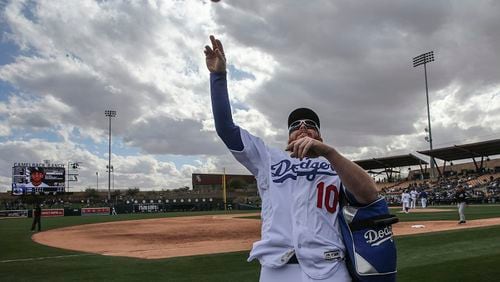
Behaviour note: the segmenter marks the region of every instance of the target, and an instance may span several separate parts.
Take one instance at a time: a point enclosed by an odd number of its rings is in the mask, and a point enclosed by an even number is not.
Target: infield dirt
[[[124,221],[82,225],[50,230],[33,235],[33,240],[41,244],[59,248],[106,255],[153,259],[240,251],[249,250],[254,242],[260,239],[260,221],[255,219],[237,218],[244,215],[233,215],[228,215],[181,217]],[[393,231],[395,236],[450,230],[496,225],[500,225],[500,218],[488,218],[490,219],[472,220],[460,225],[455,221],[401,222],[393,225]],[[257,216],[260,214],[245,214],[244,216]]]

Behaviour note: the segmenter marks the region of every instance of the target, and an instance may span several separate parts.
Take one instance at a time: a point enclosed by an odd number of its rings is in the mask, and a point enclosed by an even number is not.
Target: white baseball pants
[[[262,266],[261,269],[260,279],[259,282],[350,282],[351,278],[346,267],[345,263],[340,263],[335,274],[328,278],[319,280],[313,279],[303,272],[299,264],[287,264],[282,267],[278,268],[273,268]]]
[[[459,216],[460,217],[460,221],[465,221],[465,214],[464,212],[466,203],[465,202],[461,202],[457,204]]]
[[[425,198],[421,198],[421,202],[422,208],[426,208],[427,204],[427,199]]]

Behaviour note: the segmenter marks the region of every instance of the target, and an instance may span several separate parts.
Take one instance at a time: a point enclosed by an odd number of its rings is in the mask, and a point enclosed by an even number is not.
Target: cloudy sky
[[[229,88],[234,118],[240,126],[261,137],[271,146],[284,147],[287,138],[286,119],[292,109],[303,106],[313,108],[321,117],[322,132],[324,140],[353,160],[412,153],[429,148],[425,140],[427,120],[424,73],[423,67],[413,68],[412,57],[434,50],[436,61],[427,65],[434,148],[458,144],[500,138],[500,1],[357,1],[223,0],[216,4],[207,0],[123,1],[0,1],[0,191],[10,190],[12,164],[16,162],[36,162],[47,160],[58,163],[81,161],[80,180],[71,184],[71,190],[96,186],[96,171],[100,174],[99,182],[104,184],[108,154],[108,123],[104,110],[117,110],[117,117],[112,119],[113,155],[116,188],[168,189],[191,185],[191,173],[220,173],[225,166],[228,173],[249,173],[236,163],[215,134],[209,98],[209,77],[202,52],[210,34],[216,34],[224,44],[229,68]]]

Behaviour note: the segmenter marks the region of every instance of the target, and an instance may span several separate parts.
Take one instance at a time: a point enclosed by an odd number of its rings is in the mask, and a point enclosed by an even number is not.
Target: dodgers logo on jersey
[[[330,164],[326,162],[318,161],[313,161],[310,159],[306,159],[301,162],[296,164],[292,164],[291,160],[284,159],[275,164],[271,165],[272,177],[274,183],[282,183],[288,179],[296,180],[299,176],[305,176],[308,181],[313,181],[317,175],[328,175],[333,176],[337,175],[331,168]]]

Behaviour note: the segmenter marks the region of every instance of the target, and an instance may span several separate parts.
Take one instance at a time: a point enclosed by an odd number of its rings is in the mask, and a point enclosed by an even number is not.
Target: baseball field
[[[66,250],[36,243],[34,239],[50,232],[58,232],[61,228],[87,230],[98,245],[100,238],[121,237],[129,237],[131,234],[108,233],[96,231],[95,226],[119,225],[126,221],[132,221],[132,227],[143,221],[152,222],[160,221],[164,225],[174,224],[167,220],[173,217],[178,224],[202,218],[220,218],[229,216],[224,212],[198,213],[185,213],[134,214],[111,216],[42,218],[43,233],[30,233],[31,219],[27,218],[0,220],[0,281],[239,281],[258,281],[259,267],[258,262],[246,263],[248,250],[226,253],[186,256],[179,252],[179,256],[159,259],[148,259],[91,252]],[[400,218],[401,226],[406,225],[424,230],[431,225],[447,225],[450,230],[410,235],[397,235],[395,239],[398,250],[398,281],[497,281],[500,276],[500,226],[497,220],[488,220],[492,225],[478,224],[484,219],[500,218],[500,205],[479,205],[466,208],[467,224],[455,227],[457,215],[455,206],[440,206],[433,212],[422,212],[400,213],[398,208],[391,211]],[[242,232],[228,220],[223,232],[215,234],[226,239],[220,241],[212,240],[210,244],[222,246],[227,238],[242,236]],[[189,227],[184,230],[186,236],[202,241],[205,235],[195,234],[198,230]],[[253,214],[240,214],[235,211],[229,214],[233,218],[241,217],[258,222],[259,218]],[[158,238],[141,233],[145,240],[154,245]],[[60,241],[78,241],[68,236]]]

